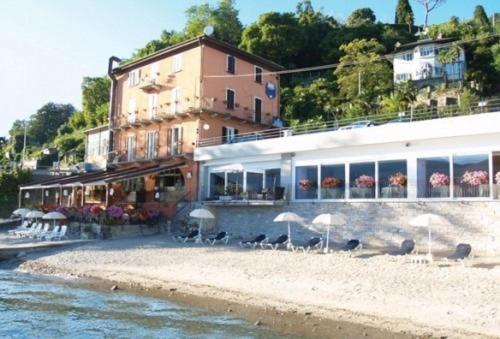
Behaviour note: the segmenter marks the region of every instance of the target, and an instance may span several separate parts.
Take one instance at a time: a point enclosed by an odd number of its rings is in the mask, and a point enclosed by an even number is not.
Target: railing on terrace
[[[491,98],[487,100],[475,101],[466,106],[462,105],[451,105],[439,107],[431,106],[402,112],[392,113],[385,113],[362,116],[354,118],[299,125],[294,127],[274,128],[256,132],[238,134],[232,137],[228,137],[224,136],[201,139],[197,142],[197,147],[204,147],[269,139],[298,135],[318,133],[339,130],[347,130],[376,125],[381,125],[391,123],[403,123],[452,117],[481,114],[491,112],[500,111],[500,98]]]

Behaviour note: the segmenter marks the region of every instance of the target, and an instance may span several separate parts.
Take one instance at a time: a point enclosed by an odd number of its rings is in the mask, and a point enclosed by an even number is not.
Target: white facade
[[[394,83],[400,83],[407,80],[416,81],[434,79],[444,79],[445,75],[448,81],[452,81],[463,80],[465,72],[465,55],[464,50],[460,48],[459,56],[455,62],[451,64],[443,65],[438,59],[438,55],[441,50],[450,46],[450,42],[441,42],[430,40],[427,42],[423,41],[402,46],[393,55]]]
[[[231,180],[238,180],[244,193],[250,186],[255,190],[269,187],[270,181],[265,174],[280,170],[279,186],[285,187],[287,199],[299,201],[391,201],[466,200],[497,201],[500,189],[500,112],[378,126],[353,130],[342,130],[199,148],[195,150],[195,160],[200,162],[200,200],[214,199],[214,173],[218,184],[226,187]],[[326,178],[336,178],[341,184],[326,187]],[[394,184],[399,177],[403,182]],[[260,180],[263,185],[255,184]]]
[[[107,160],[109,149],[109,130],[107,126],[102,126],[104,127],[99,127],[86,131],[86,141],[85,158],[85,162],[91,164],[93,169],[105,169],[107,164]]]

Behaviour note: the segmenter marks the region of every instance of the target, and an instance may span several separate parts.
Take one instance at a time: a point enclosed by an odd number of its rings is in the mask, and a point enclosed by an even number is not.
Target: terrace
[[[249,133],[242,133],[230,138],[224,136],[201,139],[197,142],[197,147],[205,147],[261,140],[288,137],[296,135],[310,134],[341,130],[347,130],[378,125],[402,123],[421,121],[480,114],[500,111],[500,98],[490,98],[490,99],[471,102],[469,105],[449,105],[441,107],[432,106],[418,109],[394,113],[387,113],[368,115],[361,117],[346,119],[326,121],[320,123],[304,124],[293,127],[272,128],[267,130]]]

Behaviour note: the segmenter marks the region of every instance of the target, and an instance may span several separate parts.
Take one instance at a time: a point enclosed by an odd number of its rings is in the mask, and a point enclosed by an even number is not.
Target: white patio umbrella
[[[198,236],[196,240],[197,244],[202,242],[202,224],[204,219],[214,219],[215,217],[211,212],[206,209],[200,208],[201,209],[196,209],[190,212],[190,216],[195,218],[200,219],[199,231]]]
[[[428,256],[432,257],[432,250],[431,227],[433,225],[443,225],[449,222],[443,217],[435,214],[422,214],[414,218],[409,221],[411,226],[422,227],[428,227]]]
[[[42,216],[43,221],[44,220],[53,220],[53,225],[55,226],[56,219],[57,220],[61,220],[66,219],[66,216],[63,214],[59,212],[50,212]]]
[[[30,211],[25,217],[29,219],[36,219],[41,218],[45,215],[42,211],[32,210],[34,211]]]
[[[31,211],[30,210],[25,208],[18,208],[12,212],[13,215],[20,216],[21,218],[21,224],[23,224],[27,214]]]
[[[287,247],[288,249],[291,245],[292,247],[291,233],[291,229],[290,222],[300,222],[304,219],[298,215],[292,212],[284,212],[280,214],[272,221],[277,222],[288,222],[288,239]]]
[[[330,227],[333,226],[341,226],[346,224],[346,218],[344,214],[340,213],[333,213],[335,214],[325,213],[327,214],[322,214],[317,216],[313,221],[312,223],[318,225],[318,224],[322,225],[326,225],[327,227],[326,245],[324,251],[326,253],[328,253]]]

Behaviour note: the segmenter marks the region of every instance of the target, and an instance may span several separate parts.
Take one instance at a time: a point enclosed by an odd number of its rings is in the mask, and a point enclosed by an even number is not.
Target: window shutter
[[[168,155],[172,155],[172,128],[169,128],[167,134],[167,153]]]
[[[154,153],[155,157],[158,157],[160,155],[158,154],[159,148],[159,132],[157,131],[155,131],[154,136]]]
[[[178,148],[178,153],[181,154],[183,153],[182,146],[183,148],[183,126],[179,127],[179,131]]]

